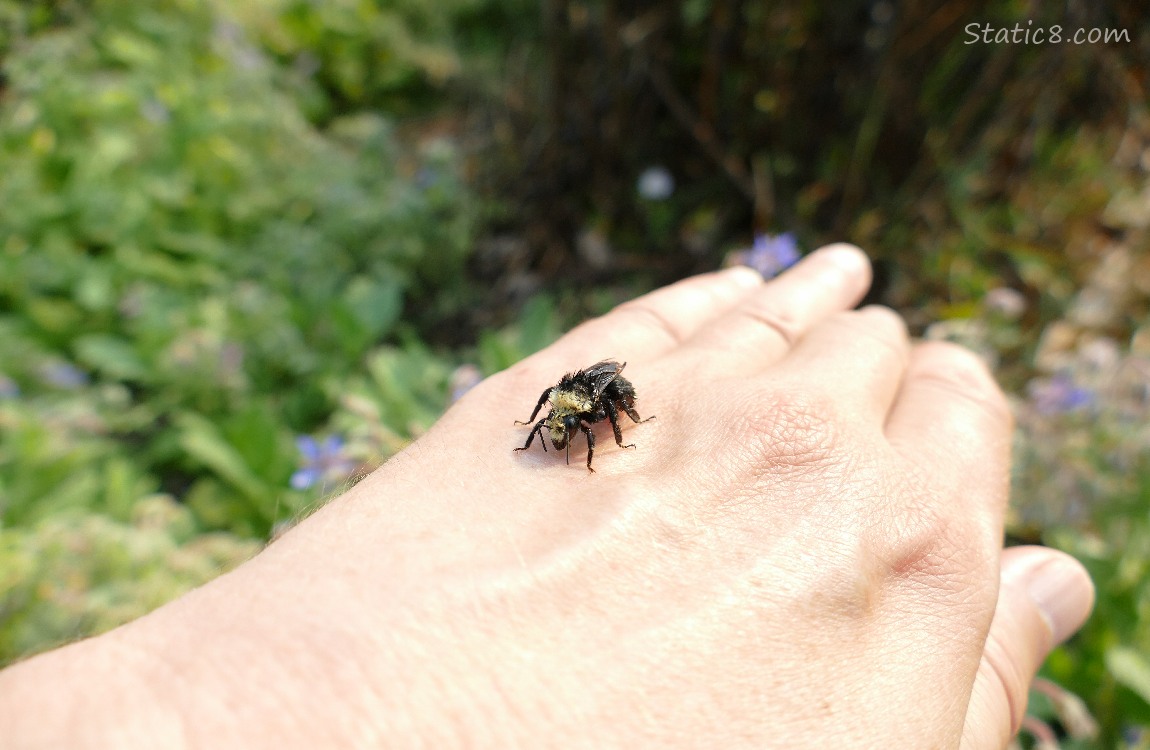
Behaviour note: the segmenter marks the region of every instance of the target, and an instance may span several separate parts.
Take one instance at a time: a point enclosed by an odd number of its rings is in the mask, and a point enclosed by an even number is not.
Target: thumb
[[[1004,550],[1001,560],[999,597],[968,707],[961,745],[962,750],[1004,749],[1018,730],[1026,710],[1030,682],[1050,651],[1071,635],[1083,624],[1093,606],[1094,588],[1089,576],[1079,562],[1065,553],[1042,547],[1017,547]]]

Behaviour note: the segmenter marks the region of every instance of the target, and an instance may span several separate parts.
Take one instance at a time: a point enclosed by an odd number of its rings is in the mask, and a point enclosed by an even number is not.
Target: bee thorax
[[[576,414],[591,411],[592,407],[592,401],[582,394],[569,390],[562,390],[556,388],[551,390],[550,399],[553,410],[557,413],[564,414]]]

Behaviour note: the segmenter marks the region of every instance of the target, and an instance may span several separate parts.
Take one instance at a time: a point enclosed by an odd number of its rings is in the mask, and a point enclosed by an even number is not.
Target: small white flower
[[[646,200],[657,201],[665,200],[673,194],[675,187],[674,179],[669,170],[661,166],[653,166],[644,170],[638,178],[637,189],[640,196]]]
[[[1008,320],[1016,320],[1022,316],[1026,309],[1026,299],[1021,293],[1014,289],[1007,287],[997,287],[988,291],[985,296],[983,302],[987,310],[997,314]]]

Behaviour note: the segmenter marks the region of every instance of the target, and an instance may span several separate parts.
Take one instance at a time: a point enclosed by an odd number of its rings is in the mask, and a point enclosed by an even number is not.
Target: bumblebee
[[[608,419],[612,426],[617,445],[624,448],[635,448],[634,444],[623,445],[618,413],[623,410],[634,423],[641,423],[655,418],[642,419],[634,407],[636,392],[632,383],[621,375],[626,364],[610,360],[604,360],[584,369],[564,375],[557,385],[543,391],[529,419],[525,422],[515,421],[520,425],[531,424],[546,402],[550,402],[551,408],[547,415],[535,423],[523,447],[514,451],[526,451],[531,445],[536,435],[546,428],[552,444],[556,450],[566,449],[569,465],[570,443],[576,428],[585,435],[588,445],[587,468],[593,473],[592,463],[595,441],[590,425]],[[546,452],[546,436],[541,434],[540,441]]]

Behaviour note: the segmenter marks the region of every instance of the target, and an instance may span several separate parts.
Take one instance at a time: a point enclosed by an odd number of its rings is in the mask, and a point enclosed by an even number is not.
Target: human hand
[[[1009,466],[1010,417],[1005,400],[984,366],[969,352],[943,343],[910,344],[900,318],[882,307],[851,311],[869,284],[869,267],[858,249],[834,245],[765,285],[746,268],[698,277],[648,295],[578,328],[546,350],[480,384],[411,447],[234,573],[105,638],[119,654],[132,653],[133,685],[154,685],[181,675],[164,714],[174,720],[196,705],[192,734],[247,746],[578,747],[1004,747],[1022,717],[1029,680],[1051,647],[1077,629],[1091,608],[1092,586],[1078,563],[1050,549],[1015,549],[1000,555]],[[561,374],[607,357],[625,360],[646,424],[624,426],[636,450],[617,449],[606,422],[597,424],[596,474],[537,449],[516,454],[529,429],[512,425]]]

